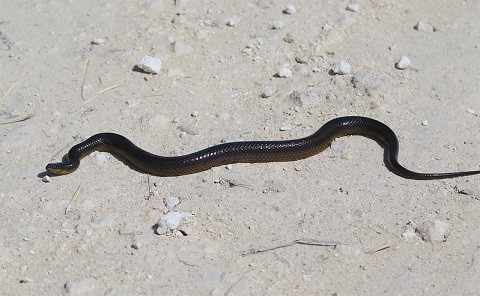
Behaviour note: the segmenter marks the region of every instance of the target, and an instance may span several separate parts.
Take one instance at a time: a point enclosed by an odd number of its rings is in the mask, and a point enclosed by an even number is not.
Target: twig
[[[81,105],[78,107],[74,109],[69,110],[68,112],[69,114],[73,113],[90,102],[95,99],[102,94],[114,89],[127,85],[127,83],[122,83],[124,84],[120,84],[109,87],[100,92],[96,95],[90,99],[86,101]]]
[[[78,196],[79,195],[82,184],[82,182],[78,187],[71,199],[68,205],[66,206],[65,211],[65,215],[67,215],[70,211],[72,204],[74,203]]]
[[[335,247],[339,245],[344,245],[344,243],[331,241],[324,241],[313,239],[308,238],[304,238],[302,239],[298,239],[286,244],[281,245],[270,248],[256,249],[252,249],[248,251],[243,253],[242,256],[244,256],[256,254],[283,248],[289,247],[298,244],[316,246],[322,246],[327,247],[331,246]]]
[[[16,83],[12,83],[5,93],[0,97],[0,103],[9,93],[16,85]]]
[[[147,181],[148,191],[146,199],[147,201],[151,199],[150,198],[152,195],[151,187],[150,182],[150,177],[151,176],[147,175]]]
[[[33,118],[34,115],[32,114],[27,114],[29,115],[19,118],[15,119],[10,121],[0,122],[0,125],[5,125],[7,124],[16,123],[28,120],[29,119]]]
[[[91,59],[87,58],[86,67],[85,66],[85,71],[83,79],[81,86],[81,91],[80,89],[81,93],[79,94],[81,94],[81,98],[85,101],[84,94],[84,87],[86,80],[89,66],[90,62],[90,60]]]

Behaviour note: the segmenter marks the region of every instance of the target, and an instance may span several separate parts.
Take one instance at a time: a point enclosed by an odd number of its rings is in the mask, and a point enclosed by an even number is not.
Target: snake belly
[[[143,172],[159,176],[177,176],[197,173],[218,166],[235,163],[257,163],[293,161],[308,158],[325,150],[335,138],[350,135],[359,135],[371,138],[383,145],[386,151],[385,160],[388,167],[393,173],[404,178],[422,180],[441,179],[480,174],[480,170],[459,172],[437,173],[420,173],[408,170],[398,163],[399,144],[396,135],[388,126],[381,122],[370,118],[357,116],[333,118],[312,135],[298,139],[278,141],[248,141],[227,143],[214,146],[187,155],[167,157],[155,155],[140,148],[123,136],[112,133],[99,133],[72,147],[67,154],[67,162],[47,164],[46,171],[56,174],[68,174],[74,172],[78,167],[82,158],[94,151],[103,151],[119,155]]]

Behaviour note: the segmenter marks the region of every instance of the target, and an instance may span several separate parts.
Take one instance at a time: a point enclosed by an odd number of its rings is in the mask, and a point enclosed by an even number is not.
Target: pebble
[[[160,70],[162,65],[161,60],[150,56],[144,56],[137,65],[137,67],[143,70],[144,72],[148,73],[155,74],[159,73]]]
[[[294,14],[296,11],[296,9],[294,5],[292,4],[288,4],[290,5],[287,5],[283,12],[286,14]]]
[[[420,227],[416,228],[416,232],[419,233],[422,239],[427,242],[437,243],[446,241],[451,232],[450,226],[448,223],[438,220],[431,221],[430,220],[423,222]]]
[[[345,60],[341,60],[341,61],[334,65],[331,69],[331,70],[334,74],[343,75],[350,74],[351,72],[351,66],[349,62]]]
[[[100,45],[105,43],[105,40],[101,38],[96,38],[92,40],[91,43],[96,45]]]
[[[293,43],[295,42],[295,38],[294,37],[291,33],[287,33],[283,38],[284,41],[288,43]]]
[[[307,58],[304,56],[296,56],[295,59],[296,62],[300,64],[306,64],[307,62]]]
[[[168,212],[172,210],[173,210],[173,208],[177,206],[180,202],[179,198],[174,196],[170,196],[168,197],[164,197],[163,202],[166,208],[167,213]]]
[[[346,10],[354,12],[357,12],[359,9],[359,5],[354,3],[351,3],[347,5]]]
[[[268,87],[265,87],[261,95],[262,98],[267,98],[272,96],[273,95],[273,91],[272,91],[271,87],[267,86]]]
[[[423,32],[432,32],[436,29],[430,23],[422,21],[419,21],[414,27],[415,30]]]
[[[131,243],[131,248],[136,249],[134,250],[139,250],[142,246],[141,242],[135,241]]]
[[[429,121],[425,120],[421,123],[422,125],[423,126],[428,126],[428,122]]]
[[[229,18],[226,23],[227,26],[230,27],[235,27],[236,23],[234,19],[233,18]]]
[[[292,126],[289,124],[285,124],[280,127],[280,131],[287,131],[292,130]]]
[[[195,125],[191,124],[182,124],[177,128],[184,132],[190,135],[197,135],[199,134],[199,130]]]
[[[466,109],[467,112],[471,114],[475,114],[476,112],[476,111],[470,108]]]
[[[160,235],[165,234],[177,229],[181,224],[183,220],[189,218],[193,216],[193,214],[189,212],[181,212],[171,211],[161,217],[160,218],[157,223],[157,226],[156,233]]]
[[[289,67],[288,66],[284,66],[279,69],[278,68],[277,76],[281,78],[288,78],[292,76],[293,74]]]
[[[331,30],[331,26],[328,24],[324,24],[322,27],[323,30],[326,31],[330,31]]]
[[[336,153],[340,155],[345,155],[347,151],[347,142],[344,140],[339,139],[335,139],[335,140],[331,142],[330,146],[332,150]]]
[[[41,182],[48,183],[52,181],[52,180],[48,175],[44,175],[46,176],[43,176],[41,180],[43,181]]]
[[[409,222],[406,226],[404,231],[402,235],[401,235],[405,240],[409,240],[414,238],[415,236],[416,238],[416,234],[414,226],[410,223]]]
[[[19,279],[19,282],[23,284],[24,283],[28,283],[33,282],[33,279],[32,279],[28,277],[23,277]]]
[[[96,286],[95,280],[94,280],[90,278],[85,278],[81,279],[77,279],[72,281],[70,281],[64,284],[64,287],[67,293],[67,294],[74,295],[92,295],[94,290],[95,290]]]
[[[283,29],[282,28],[284,24],[282,21],[275,21],[274,23],[273,21],[272,28],[272,29],[277,30]]]
[[[411,66],[411,62],[409,58],[408,57],[404,55],[395,65],[395,68],[402,70],[409,68]]]
[[[96,151],[91,154],[90,153],[90,158],[91,157],[95,160],[97,164],[101,165],[105,165],[108,161],[106,154],[101,152]]]

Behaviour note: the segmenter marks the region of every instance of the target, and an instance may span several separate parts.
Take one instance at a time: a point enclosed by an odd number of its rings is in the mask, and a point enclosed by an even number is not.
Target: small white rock
[[[273,91],[272,91],[271,87],[267,86],[268,87],[265,87],[261,95],[261,97],[266,98],[271,97],[273,95]]]
[[[404,55],[395,65],[395,68],[402,70],[409,68],[411,66],[411,62],[409,58],[408,57]]]
[[[348,10],[353,12],[357,12],[359,9],[359,5],[354,3],[350,3],[346,8]]]
[[[423,126],[428,126],[428,122],[429,121],[425,120],[421,123]]]
[[[469,107],[466,111],[471,114],[475,114],[476,112],[476,111],[470,108]]]
[[[28,277],[24,277],[20,278],[19,282],[23,284],[24,283],[29,283],[33,282],[33,279],[32,279]]]
[[[173,210],[173,208],[177,206],[180,202],[179,198],[174,196],[170,196],[168,197],[164,197],[163,202],[166,208],[167,213],[168,212],[172,210]]]
[[[288,4],[283,12],[286,14],[292,14],[296,12],[296,9],[294,5],[293,4],[289,4],[289,6]]]
[[[182,124],[177,128],[184,132],[190,135],[197,135],[199,134],[199,130],[195,125],[191,124]]]
[[[167,233],[172,233],[182,224],[183,220],[187,219],[193,216],[193,214],[189,212],[179,212],[171,211],[161,217],[160,218],[157,223],[157,228],[155,232],[160,235]]]
[[[280,127],[280,131],[288,131],[292,129],[291,125],[289,124],[285,124]]]
[[[234,19],[233,18],[229,18],[226,23],[227,26],[230,27],[235,27],[236,23]]]
[[[308,61],[306,57],[304,56],[296,56],[295,59],[296,62],[300,64],[307,64]]]
[[[228,170],[232,170],[233,166],[232,164],[228,164],[224,167]]]
[[[347,143],[345,140],[339,139],[335,139],[335,140],[331,142],[330,146],[333,151],[339,155],[343,156],[344,155],[346,154],[347,150]]]
[[[423,32],[432,32],[436,29],[431,24],[423,21],[419,21],[414,27],[415,30]]]
[[[105,165],[108,161],[106,154],[101,152],[96,151],[92,153],[90,157],[91,157],[95,160],[97,164],[101,165]]]
[[[326,31],[330,31],[331,30],[331,26],[328,24],[324,24],[322,27],[323,30]]]
[[[80,278],[82,279],[78,279],[68,282],[67,281],[64,285],[64,289],[66,290],[67,294],[74,295],[92,295],[94,290],[95,292],[96,290],[96,282],[94,279],[90,278]]]
[[[52,180],[48,175],[44,175],[46,176],[43,176],[41,180],[43,181],[41,182],[48,183],[52,181]]]
[[[289,67],[285,66],[284,66],[280,68],[277,73],[277,76],[283,78],[288,78],[292,76],[293,74]]]
[[[143,70],[144,72],[149,73],[156,74],[160,71],[162,64],[160,59],[149,56],[144,56],[137,65],[137,67]]]
[[[334,74],[343,75],[350,74],[351,72],[351,66],[349,62],[345,60],[341,60],[340,62],[334,65],[331,69],[331,70]]]
[[[105,43],[105,40],[101,38],[96,38],[92,40],[91,43],[96,45],[100,45]]]
[[[273,21],[272,28],[272,29],[279,30],[283,27],[284,23],[281,21],[275,21],[274,23]]]
[[[191,114],[192,117],[198,117],[199,113],[197,111],[193,111]]]
[[[450,226],[448,223],[439,220],[429,221],[426,221],[419,227],[415,230],[421,235],[423,241],[436,243],[441,242],[445,242],[451,231]]]

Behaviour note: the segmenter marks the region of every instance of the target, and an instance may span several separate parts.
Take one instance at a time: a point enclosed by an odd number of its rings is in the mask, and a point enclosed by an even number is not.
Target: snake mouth
[[[65,169],[65,165],[61,163],[51,163],[46,166],[46,170],[51,173],[62,175],[70,173],[69,171]]]

